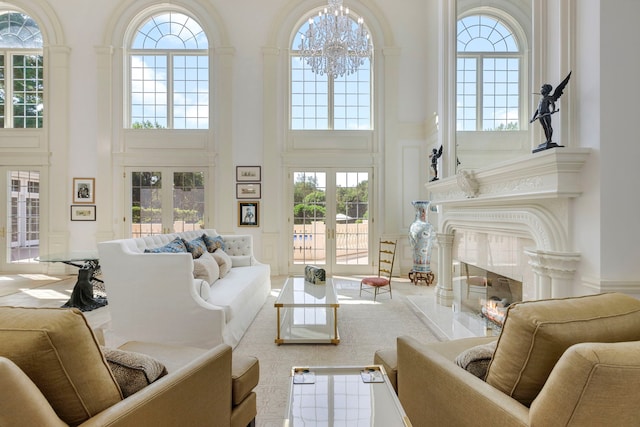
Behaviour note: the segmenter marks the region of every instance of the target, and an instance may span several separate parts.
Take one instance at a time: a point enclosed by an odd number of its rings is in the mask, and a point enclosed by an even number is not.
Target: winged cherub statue
[[[556,86],[555,90],[551,94],[552,86],[548,84],[543,84],[541,88],[541,93],[542,97],[539,102],[538,107],[530,121],[532,124],[535,120],[539,120],[543,128],[547,142],[539,145],[533,152],[555,147],[560,147],[562,146],[552,142],[551,138],[553,133],[551,115],[559,111],[556,107],[556,102],[561,96],[571,76],[571,72],[570,72],[561,83]]]

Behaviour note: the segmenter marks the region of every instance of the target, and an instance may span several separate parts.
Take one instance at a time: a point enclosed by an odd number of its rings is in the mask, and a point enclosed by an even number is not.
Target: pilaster
[[[445,306],[452,306],[454,297],[451,267],[452,263],[452,253],[454,238],[454,234],[447,234],[437,233],[436,235],[437,243],[439,248],[438,253],[438,278],[435,291],[437,304]]]

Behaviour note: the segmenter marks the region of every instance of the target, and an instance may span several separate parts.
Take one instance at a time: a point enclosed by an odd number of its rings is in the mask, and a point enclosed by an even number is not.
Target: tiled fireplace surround
[[[426,184],[432,205],[438,208],[437,241],[437,283],[435,291],[435,304],[444,307],[460,308],[462,295],[458,281],[454,279],[454,266],[461,261],[522,282],[522,299],[527,300],[565,296],[570,293],[574,274],[580,261],[580,254],[571,251],[568,228],[569,200],[581,195],[580,171],[589,154],[589,149],[555,148],[499,164],[487,169],[459,173],[455,176]]]

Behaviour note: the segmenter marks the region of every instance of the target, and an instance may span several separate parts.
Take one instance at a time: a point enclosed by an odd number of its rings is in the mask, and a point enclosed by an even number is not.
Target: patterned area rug
[[[393,299],[387,295],[379,295],[376,303],[373,303],[373,295],[359,295],[359,281],[352,278],[334,278],[341,305],[338,311],[338,325],[341,343],[337,345],[325,344],[284,344],[279,346],[274,343],[276,335],[276,310],[273,305],[282,282],[273,283],[274,295],[270,296],[252,324],[234,351],[236,353],[258,357],[260,364],[260,382],[256,390],[258,413],[256,424],[260,427],[281,427],[284,418],[289,389],[289,373],[292,366],[312,366],[367,365],[372,363],[375,351],[382,348],[395,347],[397,335],[409,335],[425,342],[433,342],[438,340],[413,310],[405,298],[409,295],[431,295],[434,287],[415,286],[409,282],[393,282]]]

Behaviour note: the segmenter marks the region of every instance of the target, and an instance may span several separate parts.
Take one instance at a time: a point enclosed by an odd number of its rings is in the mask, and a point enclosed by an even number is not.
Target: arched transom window
[[[304,23],[296,30],[291,44],[290,71],[290,126],[292,130],[368,130],[373,128],[372,115],[372,66],[370,58],[362,58],[362,63],[356,72],[342,76],[321,75],[313,72],[310,67],[301,56],[300,47],[301,37],[307,32],[309,25],[308,18]],[[352,13],[352,25],[357,28],[357,16]],[[317,12],[312,12],[309,17],[313,20]]]
[[[488,131],[517,130],[521,129],[522,113],[521,86],[521,69],[522,55],[520,44],[506,23],[493,16],[478,14],[459,19],[457,25],[457,131]]]
[[[22,13],[13,11],[0,11],[0,128],[43,128],[43,93],[44,87],[43,44],[42,35],[38,25],[31,17]]]
[[[208,39],[199,23],[187,15],[176,12],[163,12],[150,17],[137,29],[130,46],[130,127],[138,128],[205,129],[209,127],[209,68]]]

